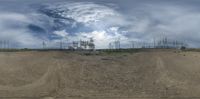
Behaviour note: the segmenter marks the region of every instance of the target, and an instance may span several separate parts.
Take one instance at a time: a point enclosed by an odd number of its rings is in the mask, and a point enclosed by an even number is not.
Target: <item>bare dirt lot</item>
[[[158,50],[156,51],[145,51],[134,53],[117,53],[107,54],[105,53],[97,55],[85,55],[78,53],[74,53],[54,51],[44,51],[4,52],[0,52],[0,99],[200,99],[200,52],[180,52],[173,50],[164,51]]]

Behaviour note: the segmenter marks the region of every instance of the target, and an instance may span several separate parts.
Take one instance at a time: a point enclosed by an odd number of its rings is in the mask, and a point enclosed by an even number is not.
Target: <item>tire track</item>
[[[173,78],[170,77],[170,73],[173,73],[169,71],[165,66],[165,64],[163,60],[160,56],[157,56],[157,66],[156,68],[159,74],[158,73],[159,77],[157,80],[157,82],[161,84],[163,88],[164,88],[162,92],[163,96],[170,98],[171,97],[181,97],[181,92],[180,94],[181,89],[179,87],[182,83]]]
[[[11,98],[18,98],[16,97],[21,98],[23,99],[26,98],[24,99],[28,98],[26,99],[32,98],[36,98],[36,99],[41,97],[50,96],[48,95],[52,92],[55,92],[58,88],[59,83],[58,78],[58,71],[60,68],[61,67],[57,65],[55,66],[50,66],[45,74],[38,80],[32,83],[22,86],[17,87],[5,86],[0,86],[0,98],[6,98],[4,99]],[[59,64],[57,63],[59,62],[55,61],[56,63],[54,64]]]

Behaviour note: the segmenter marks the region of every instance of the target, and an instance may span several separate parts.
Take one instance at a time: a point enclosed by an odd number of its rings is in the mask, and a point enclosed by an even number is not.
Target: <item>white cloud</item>
[[[0,12],[0,17],[1,21],[0,19],[1,23],[3,21],[17,21],[29,23],[31,22],[30,19],[28,19],[25,15],[17,13],[9,12],[11,13],[5,12],[7,13],[3,12]]]
[[[7,13],[2,13],[1,11],[0,16],[0,41],[5,41],[5,40],[10,42],[10,45],[12,45],[12,47],[21,47],[19,48],[25,47],[29,47],[36,48],[40,46],[39,44],[41,41],[41,40],[34,36],[30,33],[29,33],[27,28],[26,25],[32,23],[30,19],[26,16],[22,14],[16,13],[11,13],[13,12]]]
[[[67,32],[63,30],[59,31],[57,31],[54,33],[61,37],[63,37],[63,38],[58,41],[54,40],[53,42],[60,42],[60,40],[62,40],[64,42],[69,42],[83,40],[90,40],[88,39],[93,38],[97,49],[108,48],[108,44],[115,41],[116,40],[120,38],[120,40],[124,41],[123,43],[125,44],[130,42],[127,42],[128,38],[119,32],[121,31],[117,30],[120,28],[118,27],[112,27],[106,30],[96,31],[88,32],[84,32],[76,33],[78,34],[74,36],[70,36]],[[67,36],[67,40],[66,38]]]
[[[67,34],[65,30],[60,30],[62,31],[54,31],[54,35],[55,34],[61,37],[68,37],[68,32]]]
[[[105,6],[92,3],[87,3],[82,2],[78,3],[66,3],[58,4],[50,7],[54,8],[58,8],[58,10],[63,10],[64,12],[59,13],[61,16],[71,18],[77,21],[78,22],[88,23],[93,22],[97,22],[101,20],[102,18],[110,16],[116,16],[117,14],[114,10],[110,8]]]
[[[102,4],[98,4],[90,2],[68,2],[62,3],[58,3],[50,4],[47,8],[52,10],[54,13],[63,17],[62,22],[67,24],[71,24],[66,22],[71,22],[63,19],[72,19],[74,22],[71,26],[65,28],[77,28],[81,30],[83,28],[83,31],[78,31],[74,36],[70,36],[69,33],[72,34],[73,30],[71,31],[66,29],[58,30],[53,31],[52,27],[55,25],[53,18],[37,12],[27,12],[23,14],[14,12],[0,12],[0,39],[8,39],[19,43],[19,45],[25,47],[25,46],[32,47],[39,46],[42,40],[38,37],[30,33],[27,28],[27,24],[33,24],[41,27],[47,30],[52,30],[48,32],[63,38],[61,40],[67,37],[71,40],[78,40],[93,37],[98,48],[107,48],[109,43],[120,37],[124,44],[126,44],[131,40],[142,41],[150,41],[154,38],[159,38],[163,36],[163,33],[170,38],[180,40],[184,40],[189,42],[192,47],[200,47],[199,40],[200,34],[199,30],[200,22],[200,12],[196,10],[190,9],[190,7],[186,7],[164,4],[159,5],[155,3],[151,5],[141,5],[129,7],[125,10],[132,10],[133,13],[124,13],[123,10],[119,11],[112,7]],[[90,32],[84,30],[86,27],[91,28]],[[52,42],[59,42],[60,39],[54,39]],[[80,28],[77,23],[81,23]]]
[[[123,15],[122,15],[114,9],[107,6],[102,5],[89,2],[81,2],[79,3],[59,3],[54,5],[50,5],[46,8],[54,11],[51,11],[65,18],[70,18],[85,25],[86,26],[93,29],[95,31],[89,32],[79,32],[74,36],[72,36],[68,35],[70,31],[64,30],[56,31],[53,33],[63,38],[67,36],[71,42],[72,41],[83,39],[87,40],[92,37],[95,40],[96,48],[108,48],[108,44],[119,38],[123,39],[127,39],[126,38],[123,33],[125,33],[125,31],[121,31],[119,26],[128,25],[129,22],[127,21],[126,20]]]
[[[122,15],[112,7],[106,6],[102,4],[97,4],[90,2],[82,2],[70,3],[66,2],[68,3],[57,3],[54,5],[50,4],[44,9],[50,9],[52,13],[54,13],[64,18],[69,18],[74,20],[77,22],[83,23],[84,25],[89,26],[95,28],[104,28],[113,25],[121,25],[127,23],[127,21],[125,20],[123,15]]]
[[[140,10],[142,14],[136,14],[133,20],[133,24],[131,26],[129,30],[132,34],[131,38],[138,37],[141,39],[145,40],[146,39],[156,38],[158,39],[164,36],[166,36],[172,39],[177,40],[185,41],[189,43],[190,43],[191,47],[195,47],[200,47],[200,44],[195,43],[195,42],[200,41],[199,39],[200,35],[200,28],[198,27],[200,24],[200,13],[189,8],[185,8],[181,6],[165,5],[146,5],[148,6],[143,6]],[[194,42],[196,45],[194,46]]]
[[[124,36],[117,33],[115,34],[117,35],[111,35],[106,31],[94,31],[90,33],[80,33],[79,37],[82,38],[80,37],[85,38],[93,38],[95,42],[94,42],[96,46],[97,49],[108,48],[108,44],[111,42],[112,42],[117,39],[120,38],[121,40],[125,40],[128,39]]]

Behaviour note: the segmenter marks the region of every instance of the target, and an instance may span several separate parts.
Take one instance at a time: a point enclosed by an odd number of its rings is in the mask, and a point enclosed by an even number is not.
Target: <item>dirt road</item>
[[[0,52],[0,99],[199,99],[200,95],[200,60],[200,53],[196,52],[178,52],[169,50],[171,51],[154,51],[150,52],[128,53],[109,54],[91,55],[84,55],[76,53],[58,52]]]

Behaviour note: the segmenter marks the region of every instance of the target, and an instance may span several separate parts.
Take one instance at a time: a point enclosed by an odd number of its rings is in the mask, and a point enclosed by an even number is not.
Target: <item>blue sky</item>
[[[109,43],[119,38],[123,41],[121,42],[126,45],[131,41],[135,41],[142,42],[140,41],[150,42],[154,39],[158,40],[165,36],[171,39],[183,41],[188,43],[192,47],[200,47],[200,27],[200,7],[199,9],[200,1],[198,0],[70,0],[2,0],[0,2],[0,40],[9,40],[12,47],[18,47],[22,48],[26,47],[31,48],[41,48],[43,40],[47,42],[49,47],[56,47],[61,40],[64,42],[83,39],[82,40],[92,37],[95,39],[95,43],[97,48],[107,48]]]

